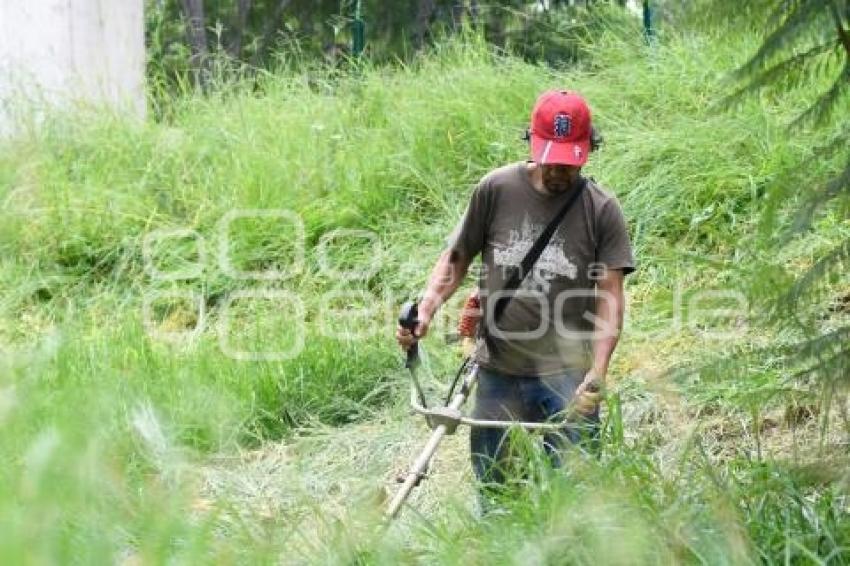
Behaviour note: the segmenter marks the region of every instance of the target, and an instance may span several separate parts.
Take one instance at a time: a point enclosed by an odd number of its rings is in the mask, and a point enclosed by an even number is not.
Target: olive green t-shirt
[[[497,327],[488,326],[489,340],[479,339],[475,357],[480,366],[511,375],[526,376],[549,376],[573,369],[588,369],[591,365],[591,350],[596,304],[596,281],[603,269],[617,269],[629,273],[634,270],[633,253],[621,207],[616,198],[589,179],[581,196],[568,212],[534,266],[506,308]],[[486,324],[513,268],[517,268],[536,239],[570,196],[571,191],[560,195],[546,195],[536,190],[531,183],[527,163],[521,162],[502,167],[486,175],[475,188],[465,213],[449,239],[449,248],[471,260],[481,254],[479,282],[481,306]]]

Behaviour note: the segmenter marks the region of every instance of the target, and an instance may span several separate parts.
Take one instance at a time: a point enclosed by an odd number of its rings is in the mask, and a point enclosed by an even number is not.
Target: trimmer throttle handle
[[[408,330],[413,334],[419,322],[418,317],[418,308],[416,303],[411,301],[404,304],[399,315],[398,323],[401,327]],[[418,342],[414,342],[411,347],[407,350],[407,357],[405,365],[406,368],[411,368],[418,359]]]

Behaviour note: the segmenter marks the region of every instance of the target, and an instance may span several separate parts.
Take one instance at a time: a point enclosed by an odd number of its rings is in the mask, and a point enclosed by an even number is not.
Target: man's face
[[[578,180],[581,167],[568,165],[542,165],[541,170],[543,185],[547,192],[554,194],[559,194],[568,191]]]

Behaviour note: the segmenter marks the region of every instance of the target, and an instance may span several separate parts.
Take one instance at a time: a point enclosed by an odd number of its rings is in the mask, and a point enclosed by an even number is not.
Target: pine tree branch
[[[793,305],[797,305],[817,281],[821,280],[831,272],[840,271],[844,269],[843,263],[850,262],[850,239],[846,239],[808,269],[804,275],[795,283],[786,296],[785,301]]]
[[[794,198],[800,194],[799,187],[808,182],[809,177],[804,169],[797,164],[782,169],[777,175],[783,182],[772,186],[767,195],[761,221],[762,230],[768,231],[777,223],[777,215],[786,205],[789,199]],[[850,123],[845,123],[841,127],[839,132],[817,143],[806,156],[801,156],[802,160],[815,159],[821,161],[832,159],[840,152],[845,152],[850,146]],[[794,235],[799,233],[801,226],[792,224],[779,234],[778,244],[787,245]],[[798,215],[803,215],[802,211],[798,210]]]
[[[846,166],[840,174],[825,185],[822,190],[815,193],[810,199],[808,204],[798,213],[792,226],[792,232],[802,232],[810,227],[812,219],[818,208],[844,191],[850,192],[850,159]]]
[[[820,159],[827,159],[833,157],[839,150],[845,150],[850,147],[850,122],[842,125],[840,131],[829,139],[814,148],[815,155]]]
[[[824,123],[829,117],[843,97],[850,85],[850,57],[845,62],[844,67],[828,91],[823,94],[807,109],[794,120],[791,125],[794,127],[807,123]]]
[[[835,330],[815,338],[790,344],[784,347],[784,353],[780,354],[781,359],[776,361],[782,366],[789,366],[803,364],[808,361],[812,362],[809,368],[802,370],[791,378],[798,379],[806,374],[823,368],[835,360],[846,359],[848,354],[847,345],[850,334],[850,326],[842,326]],[[775,356],[776,352],[769,352],[762,350],[757,353],[761,356]]]
[[[792,81],[793,86],[799,86],[808,80],[808,69],[818,59],[834,50],[837,44],[836,40],[830,35],[829,40],[817,44],[807,50],[787,58],[760,72],[749,80],[746,84],[724,98],[723,104],[728,106],[732,102],[781,80]]]
[[[785,13],[785,7],[778,8],[777,17],[781,23],[768,36],[754,55],[734,73],[737,78],[742,79],[750,76],[766,66],[770,60],[795,42],[800,40],[813,29],[818,29],[817,21],[829,17],[827,9],[833,0],[807,0],[794,4],[790,9],[790,13]]]
[[[850,341],[850,325],[846,325],[816,337],[779,345],[763,347],[750,350],[738,348],[722,358],[700,366],[685,364],[674,367],[667,371],[666,376],[678,380],[693,376],[715,376],[727,380],[746,378],[753,366],[763,368],[767,366],[777,368],[784,372],[791,368],[798,368],[808,363],[810,367],[804,368],[789,376],[790,380],[798,380],[816,371],[831,368],[846,369],[850,350],[847,346]]]
[[[803,369],[796,372],[790,376],[792,380],[798,381],[805,377],[815,373],[823,372],[829,370],[839,370],[846,369],[848,364],[847,361],[850,356],[850,348],[844,348],[826,358],[818,356],[813,364]],[[842,378],[847,379],[846,375]],[[839,379],[843,376],[839,375]]]
[[[850,341],[850,326],[844,326],[813,338],[792,344],[782,346],[775,351],[768,349],[761,350],[766,353],[778,353],[786,357],[796,357],[800,359],[814,359],[820,357],[826,352],[832,352],[835,346],[840,346]]]
[[[845,50],[848,59],[850,59],[850,35],[843,25],[843,19],[834,1],[830,5],[832,15],[835,23],[836,29],[839,39]]]

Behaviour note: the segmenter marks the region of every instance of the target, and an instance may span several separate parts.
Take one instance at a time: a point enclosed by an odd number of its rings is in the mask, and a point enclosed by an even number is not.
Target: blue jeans
[[[574,370],[553,377],[512,376],[481,368],[475,396],[475,405],[472,415],[476,419],[540,422],[563,419],[563,411],[568,408],[578,386],[584,377],[584,370]],[[505,429],[472,427],[470,435],[470,444],[473,471],[478,480],[486,484],[504,484],[507,478],[504,464],[509,451],[508,441]],[[593,449],[598,440],[599,428],[599,407],[591,414],[574,417],[564,428],[556,432],[548,432],[543,435],[544,448],[554,467],[560,467],[562,463],[559,451],[569,445],[587,441]]]

